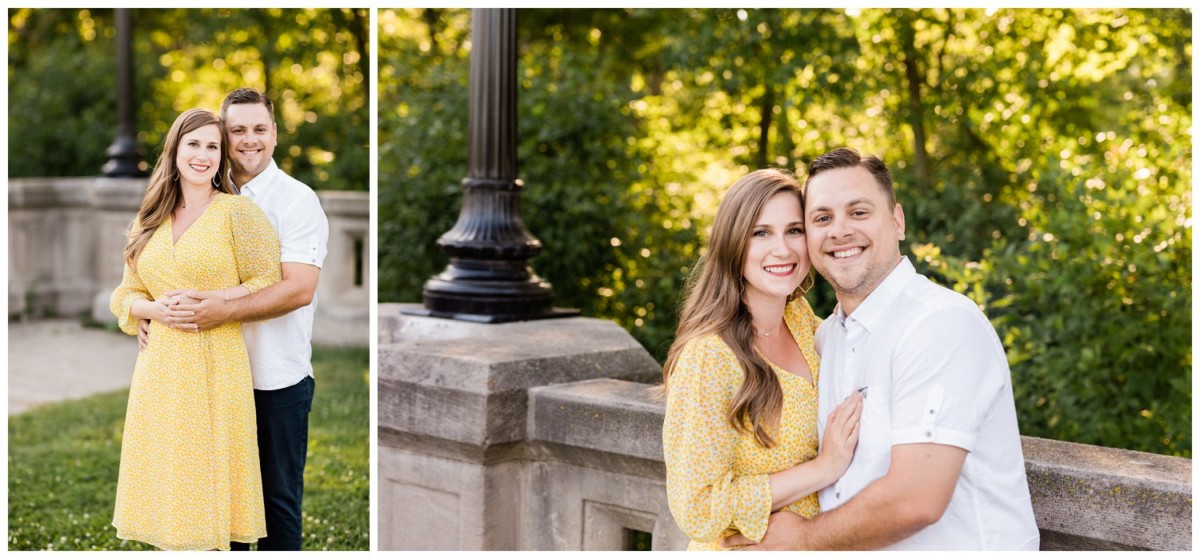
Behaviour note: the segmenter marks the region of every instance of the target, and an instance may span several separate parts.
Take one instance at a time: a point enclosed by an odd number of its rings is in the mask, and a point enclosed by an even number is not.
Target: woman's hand
[[[824,437],[821,447],[820,459],[831,480],[838,480],[848,467],[853,456],[858,440],[861,415],[864,403],[862,393],[856,391],[831,413],[827,421]]]
[[[151,302],[147,309],[149,315],[147,318],[152,321],[167,323],[176,316],[172,312],[174,306],[178,304],[178,298],[174,297],[163,297]]]
[[[153,301],[145,299],[139,299],[133,302],[130,309],[131,316],[140,319],[145,319],[171,325],[185,321],[194,315],[194,311],[181,310],[177,308],[179,301],[173,297],[165,296],[157,300]]]
[[[772,499],[772,511],[777,511],[798,500],[836,482],[848,467],[858,441],[859,425],[863,402],[862,395],[856,392],[832,412],[828,419],[820,454],[814,459],[769,475]]]

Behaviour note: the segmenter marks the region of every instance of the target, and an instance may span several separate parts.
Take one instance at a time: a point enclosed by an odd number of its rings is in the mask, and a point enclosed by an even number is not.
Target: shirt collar
[[[244,194],[251,193],[255,193],[272,179],[271,178],[278,170],[276,163],[272,157],[269,164],[265,169],[252,179],[243,185],[238,185],[238,191]],[[232,180],[232,173],[230,173],[230,179],[231,183],[236,185]]]
[[[911,279],[917,275],[914,267],[907,257],[903,257],[900,261],[887,276],[858,306],[851,317],[846,316],[840,303],[836,307],[834,315],[842,324],[849,318],[862,325],[866,330],[870,331],[876,326],[886,310],[900,294]]]

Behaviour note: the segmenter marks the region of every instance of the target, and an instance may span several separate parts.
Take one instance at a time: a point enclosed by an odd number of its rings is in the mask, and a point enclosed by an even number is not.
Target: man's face
[[[252,178],[265,170],[270,163],[277,138],[275,125],[265,105],[257,103],[243,103],[228,106],[225,115],[225,121],[229,142],[230,157],[234,173]]]
[[[859,166],[825,171],[808,181],[806,193],[806,231],[810,258],[820,274],[833,285],[845,312],[850,313],[885,279],[899,261],[899,241],[904,236],[904,215],[899,203],[891,208],[881,186],[870,172]]]

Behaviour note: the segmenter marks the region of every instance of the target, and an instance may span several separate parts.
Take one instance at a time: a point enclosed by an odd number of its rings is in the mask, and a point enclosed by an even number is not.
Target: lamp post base
[[[436,311],[424,308],[406,308],[401,310],[402,314],[413,316],[420,316],[486,324],[496,324],[523,321],[559,318],[567,318],[580,316],[580,311],[576,309],[568,309],[553,307],[544,313],[539,315],[522,314],[518,315],[483,315],[457,312]]]
[[[405,309],[405,314],[451,319],[482,323],[499,323],[576,316],[580,315],[578,310],[553,307],[553,295],[551,285],[535,275],[529,274],[522,278],[488,278],[486,274],[479,274],[469,280],[461,267],[452,264],[445,272],[428,280],[423,288],[424,310]]]

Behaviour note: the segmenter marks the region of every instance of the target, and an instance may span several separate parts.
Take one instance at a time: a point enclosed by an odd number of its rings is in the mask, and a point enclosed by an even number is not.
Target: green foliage
[[[368,12],[364,9],[157,9],[132,11],[134,72],[138,137],[147,167],[154,165],[164,135],[177,115],[192,106],[217,110],[226,93],[244,85],[266,90],[275,104],[280,140],[274,156],[282,169],[318,190],[368,190],[369,146],[367,79]],[[96,176],[107,159],[105,151],[116,135],[115,27],[113,10],[14,9],[9,11],[9,176]]]
[[[763,165],[799,169],[817,155],[843,145],[879,155],[891,165],[907,220],[906,253],[913,254],[920,270],[972,297],[991,317],[1008,350],[1023,433],[1184,456],[1191,455],[1191,14],[1185,10],[949,10],[626,10],[524,10],[520,11],[520,170],[526,223],[547,246],[532,268],[554,283],[558,304],[580,307],[588,315],[617,320],[660,359],[672,339],[682,278],[695,261],[720,198],[737,177]],[[446,264],[433,242],[453,225],[466,166],[469,13],[464,10],[380,10],[380,301],[418,301],[422,283]],[[818,313],[829,313],[835,303],[829,286],[819,281],[812,298]]]
[[[9,550],[130,550],[151,549],[142,543],[118,540],[111,524],[128,390],[47,406],[9,417],[8,452]],[[368,354],[366,349],[341,350],[317,349],[314,353],[314,372],[317,382],[310,425],[309,461],[306,469],[303,525],[304,549],[361,550],[369,549],[369,404]]]

